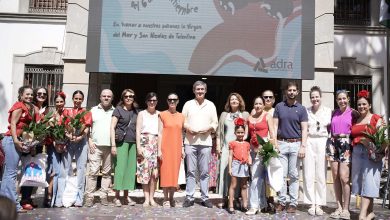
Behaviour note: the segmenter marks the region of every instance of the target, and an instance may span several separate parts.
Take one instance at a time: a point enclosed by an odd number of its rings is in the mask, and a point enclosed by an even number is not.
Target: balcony
[[[66,14],[67,8],[67,0],[30,0],[29,5],[29,13],[46,14]]]

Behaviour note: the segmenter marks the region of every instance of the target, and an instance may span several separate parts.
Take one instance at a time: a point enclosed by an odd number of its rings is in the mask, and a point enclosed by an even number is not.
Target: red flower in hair
[[[239,117],[234,120],[234,124],[237,126],[244,126],[245,124],[245,119]]]
[[[56,94],[64,99],[66,99],[66,94],[62,91],[58,92]]]
[[[362,90],[358,92],[357,97],[360,98],[369,98],[369,92],[366,90]]]

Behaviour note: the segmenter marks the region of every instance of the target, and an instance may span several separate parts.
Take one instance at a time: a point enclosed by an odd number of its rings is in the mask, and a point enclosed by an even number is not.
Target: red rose
[[[366,90],[362,90],[358,92],[357,97],[360,98],[369,98],[369,92]]]
[[[239,117],[234,120],[234,124],[237,126],[244,126],[245,124],[245,120],[242,118]]]
[[[58,92],[57,92],[56,96],[57,95],[61,97],[65,100],[66,98],[66,94],[62,91]]]

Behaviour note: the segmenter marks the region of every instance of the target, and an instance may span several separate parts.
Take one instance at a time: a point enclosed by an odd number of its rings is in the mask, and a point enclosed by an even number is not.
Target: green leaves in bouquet
[[[78,113],[75,117],[71,118],[70,124],[69,125],[73,128],[77,130],[81,129],[83,124],[82,121],[83,117],[90,111],[83,111],[85,112]]]
[[[53,139],[54,137],[54,140],[65,140],[66,138],[66,129],[67,117],[63,117],[61,124],[56,123],[50,128],[50,132]]]
[[[367,138],[371,139],[377,148],[377,150],[379,150],[378,148],[382,148],[384,145],[386,149],[387,148],[389,144],[389,139],[387,134],[387,130],[388,130],[390,126],[389,125],[378,128],[377,129],[372,126],[373,125],[368,125],[368,126],[367,130],[363,132]],[[374,133],[369,131],[375,131]]]
[[[25,137],[21,137],[25,140],[29,139],[30,141],[35,140],[41,141],[48,135],[49,131],[49,127],[48,122],[50,119],[52,115],[52,112],[50,112],[41,119],[42,120],[37,121],[36,122],[34,113],[32,113],[33,117],[33,120],[27,125],[23,128],[23,136]]]
[[[278,153],[275,151],[274,147],[270,141],[266,141],[261,137],[257,134],[256,135],[258,143],[262,146],[260,150],[259,149],[259,154],[262,158],[262,162],[264,166],[268,166],[269,163],[271,158],[276,157],[278,157]]]

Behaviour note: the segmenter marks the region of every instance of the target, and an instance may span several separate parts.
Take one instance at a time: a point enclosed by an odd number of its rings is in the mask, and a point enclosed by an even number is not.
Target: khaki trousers
[[[96,146],[95,152],[93,154],[88,151],[88,170],[86,178],[86,188],[85,193],[87,197],[91,197],[96,188],[98,174],[101,169],[102,176],[101,187],[102,196],[107,196],[108,189],[111,182],[111,146]]]

